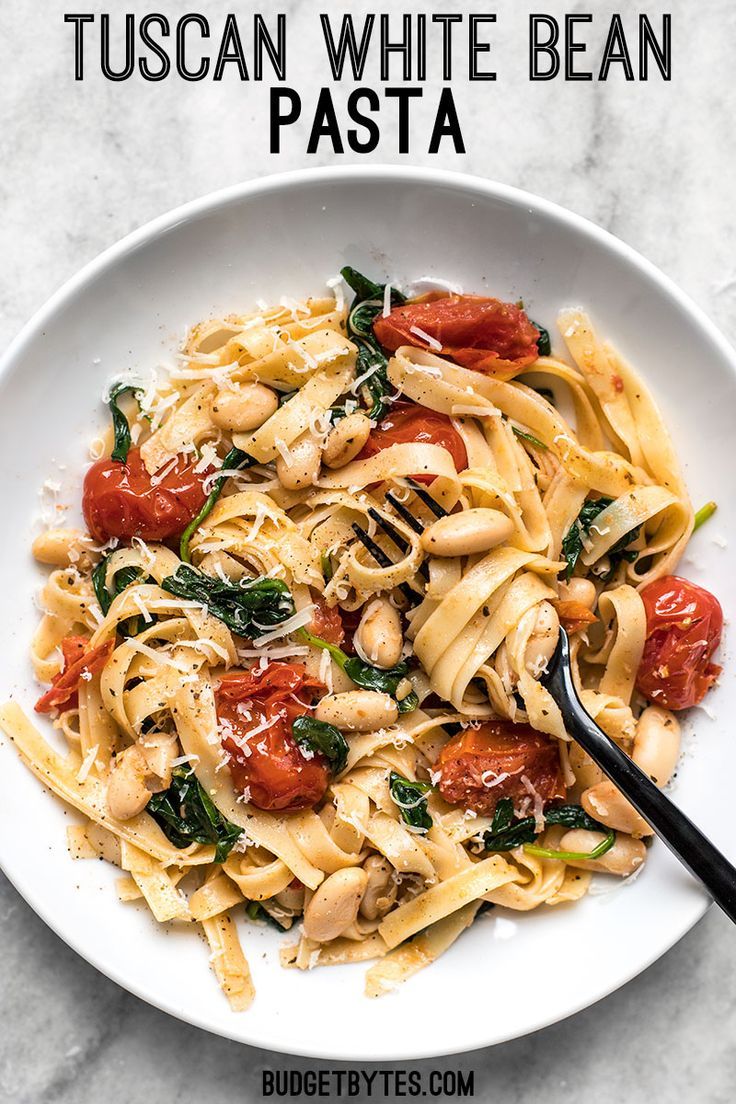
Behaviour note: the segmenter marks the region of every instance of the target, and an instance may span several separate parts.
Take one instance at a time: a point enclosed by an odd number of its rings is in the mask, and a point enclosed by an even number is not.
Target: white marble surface
[[[729,334],[736,324],[736,232],[733,225],[734,109],[731,48],[736,15],[727,0],[695,6],[685,0],[639,5],[629,1],[546,5],[551,11],[622,11],[630,27],[639,9],[673,12],[675,72],[671,84],[625,85],[618,77],[605,84],[527,84],[524,38],[527,12],[541,7],[514,0],[485,5],[466,2],[464,10],[496,10],[499,20],[493,55],[500,79],[495,84],[455,85],[468,148],[465,155],[426,156],[426,136],[405,159],[396,155],[395,127],[388,125],[373,162],[437,164],[523,186],[591,217],[643,252],[682,285]],[[158,213],[217,187],[277,171],[336,160],[326,149],[308,160],[303,129],[288,135],[280,158],[267,155],[264,90],[226,79],[222,84],[110,84],[92,76],[81,85],[71,80],[71,30],[62,23],[64,5],[52,0],[7,0],[3,12],[3,126],[0,132],[0,249],[4,271],[0,291],[0,337],[5,342],[61,282],[110,243]],[[51,934],[0,875],[0,1100],[17,1104],[167,1101],[258,1101],[261,1067],[304,1068],[305,1064],[210,1037],[149,1008],[95,972]],[[736,1074],[736,961],[733,930],[713,911],[671,953],[623,990],[565,1023],[493,1050],[421,1065],[475,1068],[477,1099],[507,1102],[680,1102],[723,1104],[733,1099]],[[296,0],[273,5],[290,14],[289,79],[309,102],[324,68],[316,36],[318,5]],[[232,6],[224,0],[196,4],[217,25]],[[443,10],[444,4],[406,2],[405,10]],[[427,107],[416,118],[415,134],[426,134]],[[181,7],[164,1],[155,8],[174,16]],[[152,7],[129,1],[123,10],[144,12]],[[79,6],[96,12],[116,7],[95,3]]]

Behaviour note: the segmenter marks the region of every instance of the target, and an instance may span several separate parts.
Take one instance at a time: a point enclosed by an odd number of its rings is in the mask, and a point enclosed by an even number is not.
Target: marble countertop
[[[234,182],[307,165],[360,162],[437,165],[522,186],[594,219],[648,256],[703,306],[728,335],[736,328],[736,229],[733,222],[734,108],[731,50],[736,14],[727,0],[713,0],[695,13],[686,0],[648,4],[650,12],[673,12],[673,81],[528,84],[524,39],[527,12],[536,9],[522,0],[483,5],[467,0],[463,10],[498,11],[497,82],[455,85],[468,153],[429,157],[420,146],[407,158],[396,153],[396,127],[384,122],[382,143],[375,155],[336,157],[326,149],[306,157],[304,129],[288,134],[280,157],[267,154],[266,90],[227,79],[220,84],[112,84],[93,77],[78,85],[72,79],[71,33],[55,0],[16,0],[4,14],[4,124],[0,134],[0,249],[5,271],[0,287],[0,338],[4,344],[58,285],[104,248],[148,219],[182,202]],[[142,1100],[241,1102],[261,1100],[261,1069],[335,1065],[285,1058],[208,1036],[147,1006],[97,973],[48,930],[0,874],[0,1100],[20,1104],[136,1104]],[[668,955],[615,995],[553,1028],[490,1050],[419,1064],[426,1068],[474,1068],[478,1100],[557,1104],[638,1102],[722,1104],[732,1100],[736,1066],[736,959],[731,925],[714,910]],[[306,0],[279,3],[299,44],[288,78],[310,103],[324,76],[316,65],[317,9]],[[570,2],[562,10],[622,11],[630,27],[640,6],[631,3],[583,5]],[[203,0],[197,7],[217,23],[232,6],[223,0]],[[440,0],[426,0],[417,10],[442,11]],[[426,126],[428,106],[422,104],[415,126]],[[135,0],[125,11],[152,11]],[[90,3],[84,10],[103,11],[113,6]],[[173,3],[157,8],[176,15]]]

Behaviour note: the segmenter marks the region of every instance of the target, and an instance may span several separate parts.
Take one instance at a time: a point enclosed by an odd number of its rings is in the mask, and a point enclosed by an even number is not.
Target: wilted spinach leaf
[[[615,500],[605,497],[589,500],[584,503],[577,518],[562,540],[562,554],[567,562],[565,578],[569,581],[584,547],[583,542],[600,513]],[[632,562],[637,559],[638,553],[626,547],[636,540],[640,532],[640,526],[637,526],[615,543],[608,552],[612,567],[606,577],[610,577],[621,560]]]
[[[202,603],[211,615],[219,619],[238,635],[254,639],[291,617],[295,612],[292,596],[286,584],[281,580],[268,577],[260,577],[236,583],[226,582],[209,576],[185,564],[180,564],[174,575],[167,576],[161,583],[163,589],[181,598]]]
[[[389,790],[391,798],[399,808],[401,818],[407,825],[425,832],[432,827],[433,822],[427,807],[427,795],[433,788],[429,782],[411,781],[392,771],[389,776]]]
[[[294,720],[292,727],[293,736],[299,746],[313,752],[317,751],[327,759],[333,774],[339,774],[344,768],[347,762],[348,754],[348,745],[342,733],[335,727],[327,723],[320,721],[309,715],[302,715]]]
[[[303,628],[298,633],[306,643],[329,652],[334,660],[348,675],[354,683],[364,689],[385,693],[395,698],[399,684],[409,673],[408,663],[402,662],[391,669],[383,669],[370,665],[356,656],[350,657],[336,645],[331,644]],[[413,711],[418,706],[418,698],[414,690],[396,703],[400,714]]]
[[[183,533],[180,540],[180,558],[185,562],[190,563],[189,543],[193,534],[211,512],[220,496],[228,475],[224,474],[217,479],[210,493],[198,514],[192,520]],[[243,451],[234,447],[228,453],[223,461],[223,472],[251,467],[257,463],[256,459]]]
[[[370,395],[372,403],[369,415],[375,421],[380,420],[388,410],[392,388],[387,375],[388,359],[373,332],[373,322],[383,309],[385,286],[372,281],[351,267],[347,266],[341,270],[342,277],[354,292],[355,296],[348,315],[347,330],[348,337],[357,345],[356,376],[361,377],[370,372],[363,385]],[[390,295],[391,306],[400,306],[406,301],[405,296],[392,287]]]
[[[235,843],[242,834],[244,830],[223,817],[197,779],[192,767],[187,764],[174,769],[171,786],[166,791],[152,796],[147,807],[148,813],[156,820],[171,843],[178,848],[188,848],[192,843],[215,844],[215,862],[221,863],[225,861]]]

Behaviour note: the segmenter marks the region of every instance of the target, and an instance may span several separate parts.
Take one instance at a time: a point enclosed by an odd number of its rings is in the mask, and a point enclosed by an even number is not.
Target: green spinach
[[[131,444],[131,435],[128,421],[118,404],[118,399],[128,392],[137,398],[142,390],[139,386],[120,382],[111,389],[108,396],[108,406],[112,416],[114,437],[114,446],[110,456],[112,460],[125,463]]]
[[[527,853],[537,856],[570,861],[595,860],[607,852],[615,844],[615,833],[587,814],[581,806],[570,804],[552,806],[545,811],[544,817],[546,825],[559,825],[569,829],[581,829],[606,833],[605,838],[590,853],[557,851],[537,845],[536,820],[531,815],[520,819],[514,816],[512,798],[506,797],[498,801],[491,826],[484,836],[484,846],[487,851],[507,851],[522,846]]]
[[[401,681],[408,676],[408,663],[402,662],[391,669],[383,669],[370,665],[356,656],[350,657],[336,645],[332,644],[302,628],[299,632],[300,637],[310,645],[328,651],[337,664],[351,679],[354,683],[363,689],[376,691],[388,694],[396,700],[399,713],[411,712],[418,707],[418,697],[413,690],[401,700],[396,699],[396,692]]]
[[[215,844],[214,862],[221,863],[225,861],[234,845],[243,833],[243,829],[224,818],[197,779],[192,767],[187,764],[174,769],[171,786],[165,791],[152,796],[146,810],[157,822],[171,843],[178,848],[188,848],[192,843]]]
[[[115,597],[124,591],[127,587],[140,580],[142,570],[133,566],[129,566],[118,569],[111,580],[112,590],[108,589],[106,582],[109,554],[98,563],[92,573],[92,585],[103,616],[106,616]]]
[[[713,501],[709,501],[695,513],[694,517],[693,532],[694,532],[713,516],[717,509],[717,503]]]
[[[525,441],[543,450],[547,450],[548,446],[536,437],[522,430],[515,426],[512,426],[513,433],[520,439]]]
[[[425,832],[432,828],[433,822],[427,806],[427,795],[434,789],[430,783],[418,781],[410,781],[396,772],[392,771],[389,776],[389,791],[392,799],[399,809],[401,818],[407,825]]]
[[[525,843],[531,843],[536,839],[535,822],[534,817],[526,817],[518,820],[514,815],[512,798],[504,797],[499,800],[496,806],[492,822],[490,827],[483,837],[484,846],[487,851],[509,851]]]
[[[351,267],[347,266],[341,270],[342,277],[353,291],[355,296],[348,315],[347,330],[348,337],[357,345],[356,375],[359,379],[369,373],[362,384],[371,397],[372,404],[369,414],[372,420],[379,421],[386,414],[391,402],[392,386],[387,376],[388,360],[373,331],[373,322],[382,312],[384,304],[385,285],[375,283]],[[406,302],[405,296],[392,287],[390,294],[391,306],[399,306]]]
[[[282,933],[289,930],[289,926],[282,925],[277,919],[265,910],[259,901],[249,901],[245,908],[246,915],[252,920],[264,922],[273,926]]]
[[[544,327],[530,319],[539,332],[540,335],[537,341],[538,357],[551,356],[551,341],[549,331]]]
[[[189,544],[193,534],[211,512],[219,498],[228,476],[224,474],[215,481],[213,488],[201,509],[184,531],[180,539],[180,559],[186,563],[191,562]],[[251,467],[257,463],[256,459],[243,451],[234,447],[228,453],[223,461],[223,472]]]
[[[562,540],[562,556],[567,562],[565,577],[569,582],[584,547],[583,542],[600,513],[615,501],[607,497],[587,500],[583,505],[576,520]],[[638,538],[641,527],[637,526],[627,533],[608,550],[611,568],[604,578],[610,578],[621,561],[634,562],[637,558],[639,553],[626,547]]]
[[[336,775],[342,772],[346,765],[349,751],[347,743],[341,732],[335,727],[327,723],[320,721],[309,715],[305,714],[296,718],[292,726],[292,733],[299,747],[312,752],[318,752],[323,755],[328,762],[332,773]]]
[[[235,633],[252,640],[285,621],[295,613],[294,603],[287,585],[281,580],[268,577],[261,577],[233,583],[210,577],[186,564],[180,564],[175,573],[163,579],[162,588],[178,597],[203,604],[211,615],[222,621]]]

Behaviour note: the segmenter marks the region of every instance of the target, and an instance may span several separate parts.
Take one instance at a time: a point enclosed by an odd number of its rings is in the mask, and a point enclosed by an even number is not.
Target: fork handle
[[[579,702],[568,667],[559,671],[566,693],[557,699],[568,734],[574,738],[618,788],[674,854],[703,886],[732,921],[736,922],[736,868],[692,822],[602,730],[587,713]]]

